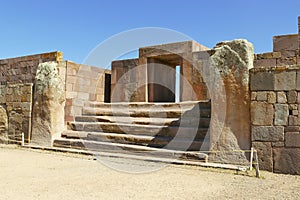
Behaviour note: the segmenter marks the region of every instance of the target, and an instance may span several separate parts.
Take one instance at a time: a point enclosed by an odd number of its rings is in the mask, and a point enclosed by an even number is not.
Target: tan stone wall
[[[1,60],[0,61],[0,82],[3,86],[4,85],[8,83],[14,84],[15,83],[33,83],[34,81],[37,68],[38,64],[41,63],[49,61],[61,61],[62,59],[62,53],[60,52],[51,52],[49,53],[40,54],[34,55],[26,56]]]
[[[11,142],[16,141],[21,141],[21,134],[24,133],[25,138],[25,142],[29,142],[30,138],[31,126],[32,100],[33,90],[33,83],[28,83],[26,84],[9,84],[0,86],[0,105],[5,108],[8,116],[8,138]]]
[[[83,65],[78,64],[68,61],[64,62],[66,63],[61,63],[61,68],[66,67],[65,80],[66,95],[65,116],[65,121],[74,121],[74,116],[82,114],[82,109],[86,101],[95,101],[104,102],[105,74],[110,74],[110,70],[105,70],[100,68]]]
[[[251,102],[251,124],[252,128],[251,132],[252,138],[252,146],[259,151],[258,152],[260,167],[266,170],[283,173],[300,174],[300,65],[294,66],[271,68],[255,68],[250,70]]]

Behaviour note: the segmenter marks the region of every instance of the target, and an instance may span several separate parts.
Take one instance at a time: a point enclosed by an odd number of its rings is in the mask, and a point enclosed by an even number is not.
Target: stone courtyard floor
[[[192,166],[174,165],[168,165],[152,172],[136,174],[120,172],[105,166],[90,156],[25,149],[21,149],[15,146],[6,146],[0,145],[0,199],[57,199],[61,200],[68,199],[166,199],[300,199],[300,176],[296,176],[276,174],[262,171],[262,178],[255,178],[243,173],[237,174],[233,171],[217,169],[211,169]],[[110,160],[110,167],[114,164],[119,168],[122,164],[133,168],[142,166],[155,169],[162,166],[156,163],[144,162],[137,162],[119,158]]]

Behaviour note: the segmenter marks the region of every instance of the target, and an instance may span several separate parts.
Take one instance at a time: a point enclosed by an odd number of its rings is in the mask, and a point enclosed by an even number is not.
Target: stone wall
[[[261,169],[282,173],[299,174],[300,172],[300,65],[296,66],[259,68],[250,69],[250,77],[251,81],[250,85],[251,89],[251,124],[252,128],[251,132],[252,136],[252,145],[258,152],[259,160]]]
[[[93,101],[104,102],[105,96],[105,74],[110,74],[110,70],[107,70],[95,67],[77,64],[69,61],[65,61],[60,64],[61,68],[66,67],[66,78],[65,85],[66,91],[65,121],[74,121],[74,116],[82,114],[82,109],[86,101]]]
[[[15,83],[33,83],[35,78],[37,67],[39,63],[41,63],[51,61],[62,61],[62,53],[60,52],[49,52],[51,53],[46,53],[34,55],[6,59],[0,60],[0,82],[3,86],[4,85],[8,83],[14,84]]]
[[[33,83],[27,83],[25,84],[9,84],[0,86],[0,104],[3,109],[5,109],[6,113],[1,112],[2,115],[1,118],[5,117],[5,113],[7,116],[8,122],[8,126],[6,131],[1,132],[3,138],[13,141],[21,141],[21,134],[24,133],[25,138],[25,142],[30,142],[31,123],[32,103],[33,87]]]

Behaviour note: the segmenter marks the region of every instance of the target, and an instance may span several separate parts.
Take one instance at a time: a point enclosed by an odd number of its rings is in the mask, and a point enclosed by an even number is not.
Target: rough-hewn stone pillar
[[[64,85],[59,75],[56,62],[48,62],[39,64],[36,75],[35,80],[35,85],[33,105],[32,122],[32,134],[31,143],[39,145],[48,146],[52,145],[52,141],[54,138],[59,136],[64,129],[64,110],[65,94]]]
[[[211,134],[211,150],[222,151],[214,155],[212,159],[222,160],[224,162],[244,162],[246,157],[238,150],[249,150],[251,145],[250,126],[250,115],[249,106],[250,102],[249,81],[249,69],[253,67],[253,59],[254,55],[253,50],[253,45],[245,40],[234,40],[218,43],[213,50],[215,51],[210,58],[211,65],[210,67],[214,69],[213,73],[219,73],[221,81],[224,87],[224,92],[220,93],[217,89],[221,85],[216,85],[215,81],[209,83],[211,89],[213,112],[212,111]],[[221,122],[219,116],[222,112],[226,112],[223,126],[220,126]],[[216,127],[221,129],[218,134]]]

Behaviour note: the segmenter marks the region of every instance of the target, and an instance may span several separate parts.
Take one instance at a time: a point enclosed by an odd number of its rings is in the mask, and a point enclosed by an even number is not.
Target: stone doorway
[[[179,89],[176,93],[176,90],[179,85],[181,84],[177,82],[181,80],[178,78],[178,75],[176,76],[176,69],[181,66],[176,62],[170,62],[170,60],[159,58],[148,58],[147,61],[147,66],[148,98],[148,102],[172,102],[179,101],[179,97],[176,95],[180,95]]]

